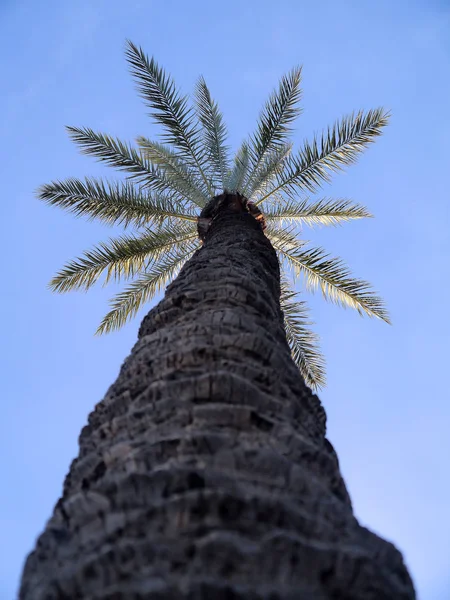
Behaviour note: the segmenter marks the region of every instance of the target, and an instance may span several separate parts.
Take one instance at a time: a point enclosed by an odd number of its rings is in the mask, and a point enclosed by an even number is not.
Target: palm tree
[[[105,281],[134,278],[133,282],[112,300],[112,307],[98,328],[98,334],[119,328],[172,279],[200,246],[197,230],[198,214],[219,189],[240,192],[248,199],[249,207],[262,212],[267,227],[265,232],[277,252],[283,271],[281,304],[284,312],[286,332],[294,359],[307,383],[316,390],[325,384],[325,370],[316,335],[311,331],[306,302],[297,300],[287,275],[302,276],[309,291],[321,290],[325,298],[343,306],[349,306],[361,313],[389,322],[387,311],[368,283],[353,277],[341,259],[332,257],[321,248],[310,247],[299,236],[302,226],[334,225],[371,216],[366,208],[347,199],[307,198],[304,193],[314,194],[323,182],[329,181],[330,174],[355,161],[358,154],[378,136],[389,118],[382,108],[346,117],[294,154],[289,140],[290,126],[300,113],[301,68],[295,68],[283,78],[261,113],[256,131],[239,149],[231,166],[223,118],[202,77],[197,83],[194,108],[190,108],[186,97],[180,95],[170,77],[138,48],[129,42],[127,56],[140,92],[156,120],[164,127],[163,144],[139,136],[137,149],[121,141],[87,128],[69,127],[67,132],[83,151],[127,173],[127,181],[109,182],[94,179],[57,181],[43,186],[39,194],[42,199],[77,214],[138,231],[101,244],[65,266],[51,281],[52,289],[59,292],[89,288],[105,274]]]
[[[327,299],[388,321],[385,307],[366,282],[353,278],[340,259],[329,257],[321,248],[309,248],[298,237],[300,225],[329,225],[370,215],[364,207],[345,200],[298,198],[297,193],[314,193],[332,173],[353,162],[388,121],[382,108],[346,117],[295,154],[287,139],[292,121],[299,115],[301,70],[297,68],[283,78],[260,115],[256,132],[243,144],[230,165],[223,119],[203,79],[197,85],[194,110],[177,90],[171,78],[138,48],[129,42],[126,53],[141,94],[165,132],[161,143],[139,138],[137,148],[87,128],[69,128],[69,133],[84,151],[127,173],[127,180],[114,183],[91,179],[56,182],[42,187],[40,197],[75,213],[140,230],[103,244],[67,265],[51,282],[54,290],[89,289],[103,274],[109,279],[135,278],[116,298],[99,328],[100,334],[119,327],[172,278],[162,301],[147,314],[139,330],[139,340],[104,399],[97,404],[80,436],[80,454],[73,462],[53,514],[24,568],[20,600],[170,598],[409,599],[416,597],[399,551],[357,523],[333,447],[326,438],[325,414],[319,400],[307,385],[318,387],[324,383],[323,360],[310,330],[305,303],[299,302],[280,266],[304,276],[308,288],[320,288]]]

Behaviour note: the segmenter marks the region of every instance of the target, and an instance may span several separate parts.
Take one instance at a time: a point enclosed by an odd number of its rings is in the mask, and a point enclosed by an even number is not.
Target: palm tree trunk
[[[279,302],[279,267],[276,254],[255,218],[231,206],[221,208],[207,233],[204,244],[168,288],[164,299],[146,316],[140,328],[139,340],[104,399],[96,406],[79,438],[80,452],[72,464],[54,513],[25,564],[19,600],[243,599],[354,600],[409,600],[416,597],[399,551],[357,523],[333,448],[325,437],[325,414],[319,400],[305,385],[289,354]]]

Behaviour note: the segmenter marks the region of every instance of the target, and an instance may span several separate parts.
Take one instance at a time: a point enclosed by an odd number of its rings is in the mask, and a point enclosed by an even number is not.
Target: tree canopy
[[[283,272],[281,301],[287,337],[293,356],[307,384],[316,389],[325,385],[325,365],[316,334],[312,330],[307,306],[294,290],[293,281],[300,277],[309,291],[320,291],[327,300],[389,322],[387,310],[368,282],[354,277],[342,260],[300,238],[303,226],[335,226],[347,221],[373,216],[364,206],[345,198],[318,197],[321,186],[331,181],[331,176],[357,160],[359,154],[381,134],[389,116],[382,108],[358,112],[342,118],[295,151],[290,139],[293,123],[301,113],[301,67],[296,67],[283,77],[261,111],[254,133],[244,140],[232,159],[227,142],[227,131],[222,114],[202,77],[198,80],[192,102],[180,93],[173,80],[157,62],[132,43],[127,42],[126,57],[138,89],[154,120],[162,126],[162,134],[157,142],[140,135],[134,145],[85,127],[67,127],[69,135],[82,150],[126,175],[115,181],[91,178],[56,181],[42,186],[38,193],[42,200],[61,207],[76,215],[98,220],[108,225],[120,225],[129,232],[101,243],[65,265],[51,281],[50,287],[58,292],[89,288],[99,280],[129,280],[127,286],[112,299],[110,309],[99,326],[97,333],[106,333],[119,328],[171,281],[201,244],[197,232],[197,218],[201,210],[213,196],[224,191],[241,193],[263,212],[267,226],[265,231],[278,255]]]

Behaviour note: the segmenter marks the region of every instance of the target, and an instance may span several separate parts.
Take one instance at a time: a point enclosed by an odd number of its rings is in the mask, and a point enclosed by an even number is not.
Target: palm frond
[[[278,175],[276,185],[257,201],[257,205],[281,190],[287,193],[293,193],[298,189],[313,192],[325,182],[329,182],[331,178],[331,173],[340,171],[346,166],[356,162],[358,155],[380,135],[383,127],[387,125],[389,116],[383,109],[379,108],[365,113],[361,111],[356,114],[345,117],[323,133],[319,142],[315,138],[312,143],[305,142],[303,147],[296,156],[291,155],[285,162],[285,167],[280,175]]]
[[[203,127],[203,144],[207,152],[208,157],[213,169],[213,180],[218,187],[224,189],[226,175],[229,170],[228,148],[226,144],[227,136],[227,131],[222,114],[219,109],[218,104],[212,99],[211,94],[203,77],[200,77],[196,87],[196,92],[195,96],[196,104],[196,109],[199,120]]]
[[[201,144],[201,138],[193,110],[188,105],[188,98],[179,93],[172,78],[157,63],[153,58],[149,59],[147,55],[130,41],[127,42],[126,55],[131,71],[137,82],[137,86],[141,96],[149,107],[153,110],[152,115],[164,128],[163,140],[176,148],[187,163],[196,168],[200,178],[204,182],[206,195],[213,196],[214,192],[206,174],[207,170],[206,156]]]
[[[110,239],[108,243],[103,243],[84,253],[82,257],[69,262],[49,283],[52,290],[60,293],[78,289],[86,290],[96,283],[102,274],[106,272],[105,284],[113,278],[117,280],[122,278],[126,279],[132,277],[152,264],[170,249],[181,248],[188,242],[197,238],[197,232],[194,224],[176,226],[171,223],[166,223],[163,227],[159,227],[157,231],[148,230],[141,236],[122,236],[117,239]]]
[[[97,334],[107,333],[120,328],[137,313],[144,303],[152,299],[155,294],[163,289],[167,283],[175,277],[183,265],[192,255],[199,246],[199,240],[189,242],[182,248],[178,248],[166,251],[150,268],[124,290],[114,297],[111,302],[112,308],[103,319],[97,330]]]
[[[227,174],[225,189],[229,192],[242,192],[243,188],[243,183],[248,173],[249,161],[249,150],[246,142],[244,142],[235,156],[233,169]]]
[[[166,146],[149,140],[142,136],[138,136],[137,142],[145,158],[153,164],[157,165],[171,183],[175,183],[178,190],[182,190],[185,196],[190,198],[197,206],[201,207],[205,205],[209,198],[205,193],[201,182],[198,182],[195,175],[182,159]]]
[[[344,222],[356,219],[369,218],[374,216],[362,205],[358,204],[346,199],[330,199],[324,198],[311,203],[307,199],[300,202],[289,199],[282,203],[272,204],[265,209],[260,206],[267,222],[275,221],[281,224],[297,222],[312,226],[318,225],[333,226],[339,225]]]
[[[151,193],[145,190],[138,190],[129,182],[105,182],[100,179],[87,178],[83,181],[72,178],[63,181],[55,181],[40,187],[38,191],[38,197],[51,205],[55,205],[67,210],[77,216],[86,216],[91,219],[96,219],[109,225],[122,225],[126,227],[131,224],[138,227],[170,218],[195,222],[196,217],[192,210],[175,199],[160,193]]]
[[[318,335],[313,332],[310,328],[309,312],[305,302],[296,300],[297,295],[290,287],[286,278],[282,278],[280,303],[284,316],[284,322],[287,340],[292,353],[292,357],[299,369],[305,381],[313,390],[317,390],[325,386],[326,381],[325,362],[324,358],[320,351]]]
[[[307,242],[294,242],[295,238],[287,231],[277,231],[272,228],[268,228],[270,238],[282,261],[292,268],[297,276],[301,274],[305,277],[307,289],[314,291],[320,288],[324,297],[328,300],[343,307],[350,307],[357,310],[360,315],[365,314],[372,317],[377,317],[390,324],[389,316],[383,301],[374,292],[368,282],[353,277],[349,269],[341,259],[331,257],[321,248],[315,248],[303,249]]]
[[[145,187],[168,194],[170,192],[181,195],[190,200],[188,192],[181,186],[177,185],[178,181],[173,181],[162,173],[157,166],[153,165],[135,149],[121,141],[104,134],[96,132],[88,128],[67,127],[70,137],[82,148],[82,153],[92,155],[109,165],[130,173],[129,178],[136,180]]]
[[[265,156],[261,161],[258,167],[252,173],[245,184],[244,193],[251,200],[257,199],[257,196],[264,193],[273,183],[277,176],[281,173],[285,161],[291,153],[292,147],[292,143],[288,143],[268,151]]]
[[[108,135],[96,132],[90,128],[83,128],[67,126],[66,129],[71,139],[81,147],[81,153],[94,156],[103,162],[120,170],[132,173],[131,177],[143,180],[153,173],[150,164],[142,158],[134,148],[118,139]]]
[[[294,224],[287,226],[282,226],[273,220],[268,222],[265,234],[269,239],[274,247],[276,244],[290,251],[293,251],[307,244],[306,241],[298,238],[298,233]]]
[[[302,111],[298,105],[301,98],[301,67],[296,67],[282,77],[277,90],[272,93],[259,117],[256,133],[251,136],[249,146],[250,160],[252,173],[256,171],[267,153],[272,150],[276,150],[285,145],[286,139],[291,132],[290,125]]]

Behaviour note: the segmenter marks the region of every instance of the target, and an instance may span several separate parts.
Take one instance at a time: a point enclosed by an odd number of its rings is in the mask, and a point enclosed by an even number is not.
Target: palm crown
[[[103,274],[105,280],[133,279],[126,288],[112,299],[111,308],[96,331],[103,333],[119,328],[172,279],[201,244],[197,232],[197,216],[206,203],[219,191],[240,192],[263,212],[267,226],[265,232],[277,252],[283,272],[281,301],[287,336],[294,359],[308,384],[314,388],[323,387],[325,380],[324,360],[319,350],[317,336],[311,331],[306,304],[298,299],[289,282],[286,271],[303,278],[309,291],[321,290],[325,298],[343,306],[350,306],[359,312],[389,322],[384,304],[367,282],[353,277],[341,259],[332,257],[321,248],[311,247],[298,237],[302,225],[336,225],[346,221],[371,216],[367,209],[346,199],[310,198],[333,173],[354,162],[359,154],[380,134],[389,117],[382,109],[359,112],[343,118],[311,142],[305,142],[295,154],[289,141],[290,126],[299,114],[301,68],[297,67],[281,79],[278,89],[272,93],[260,114],[255,133],[244,141],[231,162],[226,140],[227,133],[222,115],[203,78],[197,82],[193,107],[189,105],[187,97],[180,94],[170,76],[139,48],[128,41],[126,55],[139,91],[154,117],[163,127],[161,143],[139,136],[136,147],[88,128],[67,127],[69,134],[84,152],[126,173],[126,178],[115,182],[94,179],[55,181],[40,188],[39,197],[49,203],[108,224],[132,228],[134,232],[100,244],[66,265],[50,282],[51,289],[59,292],[90,288]]]

